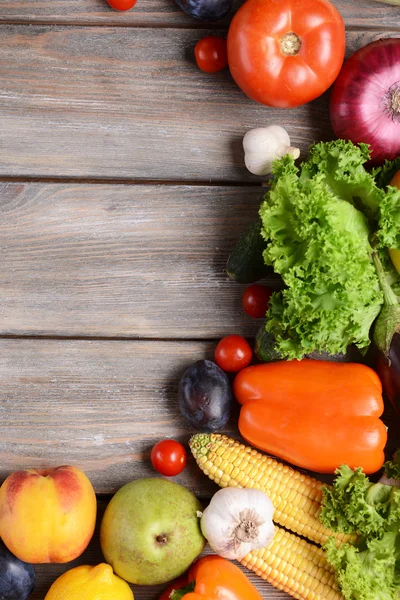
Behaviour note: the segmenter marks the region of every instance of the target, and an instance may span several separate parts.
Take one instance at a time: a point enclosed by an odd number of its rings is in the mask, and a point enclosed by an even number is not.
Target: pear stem
[[[378,251],[373,251],[372,255],[378,275],[379,281],[384,297],[385,304],[389,306],[394,306],[398,304],[398,299],[388,281],[381,262],[378,255]]]

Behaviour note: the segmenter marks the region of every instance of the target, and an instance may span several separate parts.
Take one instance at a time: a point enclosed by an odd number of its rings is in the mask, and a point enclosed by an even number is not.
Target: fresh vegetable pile
[[[397,235],[397,224],[400,214],[400,191],[393,187],[379,188],[376,179],[383,169],[370,173],[364,168],[369,156],[366,145],[359,147],[343,140],[316,144],[311,150],[308,160],[297,168],[292,157],[286,156],[275,162],[273,182],[260,209],[262,224],[261,232],[265,241],[264,260],[281,276],[286,288],[272,296],[266,329],[275,336],[278,350],[284,358],[300,358],[304,355],[316,351],[333,354],[344,352],[352,342],[362,349],[366,349],[370,342],[370,330],[383,305],[384,298],[376,268],[373,261],[373,254],[400,245]],[[390,277],[394,277],[394,270],[386,260]]]
[[[323,485],[288,468],[284,474],[281,465],[224,436],[203,434],[196,434],[190,441],[192,452],[201,469],[222,487],[231,486],[236,492],[236,486],[263,490],[274,498],[274,507],[283,506],[283,511],[275,509],[274,520],[285,527],[323,546],[323,550],[278,527],[272,544],[261,550],[252,550],[241,560],[242,564],[254,570],[268,581],[293,595],[298,594],[302,598],[308,598],[312,590],[316,598],[340,599],[337,582],[346,600],[393,600],[400,594],[400,508],[399,465],[392,462],[385,463],[386,475],[397,478],[392,486],[382,483],[371,483],[360,468],[353,470],[344,464],[337,472],[337,477],[333,487]],[[291,493],[292,503],[284,501],[288,489]],[[234,464],[237,468],[235,475],[230,467]],[[251,469],[251,478],[244,475]],[[344,533],[353,538],[344,538]],[[327,529],[320,529],[321,524]]]
[[[333,488],[325,488],[321,520],[326,526],[338,531],[358,534],[359,538],[356,545],[345,544],[338,548],[331,538],[326,545],[327,559],[334,568],[342,591],[346,599],[361,598],[368,600],[395,598],[400,592],[400,488],[382,483],[371,483],[361,469],[352,470],[343,465],[338,471],[338,475]],[[387,469],[392,471],[392,463],[388,463]]]
[[[196,64],[203,72],[216,73],[228,66],[235,81],[247,96],[270,107],[289,108],[304,104],[321,95],[334,83],[330,106],[330,119],[338,140],[314,144],[305,160],[296,167],[300,152],[283,128],[273,124],[248,131],[243,139],[245,165],[254,175],[273,175],[256,220],[240,239],[227,262],[227,275],[240,283],[251,283],[242,296],[242,308],[250,318],[267,318],[256,339],[257,365],[249,342],[240,335],[229,335],[216,344],[213,360],[198,360],[183,371],[177,391],[180,411],[190,427],[199,432],[191,436],[188,446],[199,468],[221,487],[205,509],[192,492],[168,478],[178,475],[188,466],[185,446],[175,439],[159,440],[150,451],[150,462],[161,477],[134,480],[121,487],[109,502],[100,525],[100,544],[106,563],[69,569],[51,585],[45,600],[134,600],[129,583],[146,585],[169,584],[160,600],[262,600],[260,595],[234,560],[299,600],[396,600],[400,592],[400,458],[384,463],[388,433],[382,418],[385,392],[400,414],[400,73],[400,38],[383,39],[361,48],[342,66],[345,50],[345,28],[339,12],[328,0],[282,0],[278,2],[247,0],[232,19],[227,39],[208,35],[195,45]],[[82,555],[93,536],[97,513],[96,494],[87,476],[77,467],[64,466],[45,470],[27,469],[10,474],[0,489],[0,600],[27,600],[35,584],[34,563],[66,563]],[[232,0],[176,0],[177,5],[196,20],[217,21],[232,9]],[[352,346],[364,354],[375,344],[375,370],[364,364],[336,362],[348,357]],[[232,421],[236,400],[241,406],[237,430],[250,446],[218,433]],[[327,485],[254,448],[304,469],[336,475],[333,485]],[[256,282],[275,272],[282,284],[276,292]],[[133,7],[137,0],[107,0],[111,7],[122,12]],[[376,484],[367,477],[383,468],[386,476]],[[214,555],[199,558],[207,541]]]

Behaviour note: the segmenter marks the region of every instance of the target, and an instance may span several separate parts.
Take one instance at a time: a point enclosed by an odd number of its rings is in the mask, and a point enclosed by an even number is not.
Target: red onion
[[[363,142],[369,144],[372,154],[371,163],[380,164],[386,159],[391,160],[400,155],[400,38],[389,38],[372,42],[354,53],[344,64],[334,85],[331,97],[330,112],[332,127],[337,137],[350,140],[355,143]]]

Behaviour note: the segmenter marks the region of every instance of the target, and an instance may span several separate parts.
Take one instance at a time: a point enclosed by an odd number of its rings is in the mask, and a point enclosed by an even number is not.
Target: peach
[[[94,532],[97,508],[95,492],[87,476],[80,470],[71,466],[62,466],[45,470],[30,469],[14,472],[5,480],[0,489],[0,537],[11,552],[21,560],[30,563],[66,563],[78,557],[86,548]]]

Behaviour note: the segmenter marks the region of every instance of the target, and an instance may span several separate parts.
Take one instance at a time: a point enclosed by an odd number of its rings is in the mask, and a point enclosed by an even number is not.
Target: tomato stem
[[[292,32],[287,32],[280,40],[280,48],[282,53],[286,56],[296,56],[299,52],[301,48],[302,43],[300,37],[296,33]]]

